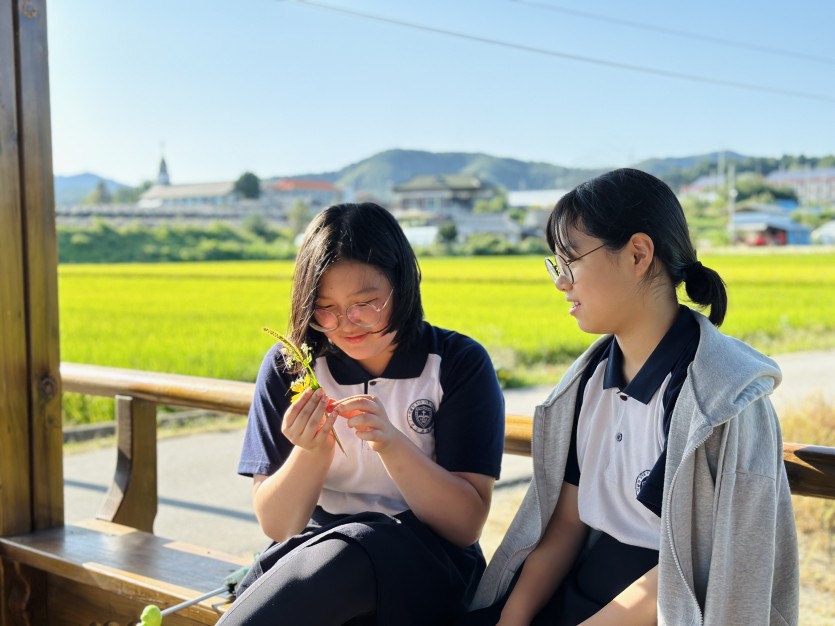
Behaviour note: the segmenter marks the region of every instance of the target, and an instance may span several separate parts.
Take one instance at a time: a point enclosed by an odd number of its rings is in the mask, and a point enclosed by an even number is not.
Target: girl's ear
[[[654,256],[654,244],[652,239],[644,233],[639,232],[632,235],[629,242],[632,263],[635,270],[639,276],[643,276],[650,269]]]

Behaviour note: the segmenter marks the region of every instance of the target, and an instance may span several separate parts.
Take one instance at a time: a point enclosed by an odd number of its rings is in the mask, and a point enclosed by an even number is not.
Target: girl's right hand
[[[302,394],[285,412],[282,424],[282,432],[292,444],[300,448],[314,452],[332,453],[336,441],[331,431],[337,416],[336,412],[326,413],[328,399],[322,389],[312,390],[308,388]]]

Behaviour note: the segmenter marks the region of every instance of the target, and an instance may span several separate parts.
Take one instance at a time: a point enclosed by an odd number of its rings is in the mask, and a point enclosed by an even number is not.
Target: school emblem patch
[[[420,399],[411,404],[407,412],[407,420],[411,428],[415,431],[421,434],[426,434],[431,432],[434,427],[434,423],[435,407],[432,401],[427,399]]]
[[[639,493],[645,481],[650,474],[650,470],[643,470],[638,476],[635,483],[636,497]]]

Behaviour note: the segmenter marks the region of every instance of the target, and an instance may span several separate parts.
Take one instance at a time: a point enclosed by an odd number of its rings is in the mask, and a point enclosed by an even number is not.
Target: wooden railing
[[[62,363],[61,370],[64,391],[115,398],[117,443],[119,451],[116,471],[108,494],[99,514],[99,518],[151,532],[157,508],[156,411],[158,405],[182,406],[244,415],[248,412],[254,389],[252,383],[67,363]],[[797,495],[835,499],[835,448],[786,442],[784,446],[784,458],[792,492]],[[505,453],[530,456],[531,452],[532,417],[528,416],[506,415]]]

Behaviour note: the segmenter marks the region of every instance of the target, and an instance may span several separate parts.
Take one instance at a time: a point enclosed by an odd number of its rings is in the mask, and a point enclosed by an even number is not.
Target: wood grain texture
[[[33,527],[37,529],[54,527],[63,523],[63,479],[61,406],[57,271],[57,241],[55,221],[51,120],[47,41],[47,13],[46,0],[26,0],[17,4],[18,84],[21,190],[23,199],[25,262],[25,285],[27,309],[30,410]]]
[[[119,395],[116,400],[117,464],[114,477],[105,500],[97,516],[104,520],[114,522],[148,532],[152,532],[158,504],[156,425],[156,405],[151,402]]]
[[[138,622],[142,610],[147,604],[135,598],[124,596],[118,596],[100,589],[58,577],[50,576],[49,626],[135,626]],[[163,626],[198,626],[204,624],[215,624],[220,615],[219,611],[203,619],[191,619],[178,612],[163,618]],[[83,598],[84,602],[79,602],[78,598]]]
[[[117,598],[130,599],[141,607],[152,603],[164,608],[192,598],[223,585],[224,578],[248,563],[238,557],[176,542],[120,525],[92,519],[88,522],[11,537],[0,538],[0,555],[7,561],[13,561],[112,595],[114,603]],[[212,625],[229,603],[229,597],[221,596],[212,598],[183,610],[180,616]]]
[[[192,407],[247,415],[254,391],[254,385],[250,383],[173,374],[166,374],[136,370],[70,363],[61,363],[60,370],[65,391],[108,397],[123,395],[168,405]]]
[[[0,0],[0,486],[0,535],[25,532],[31,528],[31,504],[30,471],[28,363],[23,234],[24,227],[20,189],[20,147],[18,143],[16,61],[14,13],[17,4],[11,0]]]

